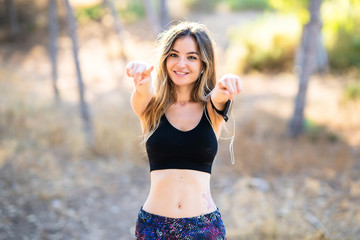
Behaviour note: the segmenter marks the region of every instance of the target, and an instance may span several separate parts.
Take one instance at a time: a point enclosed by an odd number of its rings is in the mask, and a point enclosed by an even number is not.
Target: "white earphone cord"
[[[234,141],[235,137],[235,134],[236,128],[234,114],[233,116],[232,111],[230,111],[231,118],[233,123],[233,133],[231,137],[225,137],[227,138],[221,137],[218,138],[224,140],[229,140],[230,138],[229,150],[231,158],[231,162],[234,166],[235,162],[235,158],[233,146]],[[212,124],[205,111],[205,113],[206,117],[211,125],[213,125]]]
[[[233,133],[231,137],[225,137],[227,138],[221,137],[218,138],[224,140],[229,140],[230,138],[229,150],[231,158],[231,162],[234,166],[235,162],[235,158],[233,146],[235,137],[235,132],[236,128],[234,115],[231,113],[230,113],[233,124]]]

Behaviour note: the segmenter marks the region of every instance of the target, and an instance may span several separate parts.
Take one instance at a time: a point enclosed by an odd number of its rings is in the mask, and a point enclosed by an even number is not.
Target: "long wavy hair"
[[[156,78],[154,82],[154,96],[150,101],[144,112],[145,125],[144,128],[144,140],[145,142],[158,127],[160,122],[161,117],[165,112],[176,100],[176,93],[174,89],[174,85],[168,74],[166,67],[166,62],[176,40],[185,37],[192,37],[196,43],[202,65],[203,70],[193,87],[191,94],[191,101],[196,102],[206,103],[209,94],[215,86],[216,82],[214,43],[205,25],[193,22],[181,22],[160,34],[157,40],[158,54],[156,65]]]

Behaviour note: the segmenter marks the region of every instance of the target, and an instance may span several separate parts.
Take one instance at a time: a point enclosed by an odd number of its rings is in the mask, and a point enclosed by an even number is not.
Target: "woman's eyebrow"
[[[198,54],[200,53],[196,52],[192,51],[194,52],[189,52],[186,54],[193,54],[200,55]],[[177,53],[178,53],[180,52],[174,49],[171,49],[171,51],[173,51]]]

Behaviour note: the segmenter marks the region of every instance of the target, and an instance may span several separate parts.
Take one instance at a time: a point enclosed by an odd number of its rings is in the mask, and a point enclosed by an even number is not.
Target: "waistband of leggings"
[[[174,223],[179,224],[191,224],[200,226],[201,225],[206,225],[211,224],[216,221],[218,221],[221,219],[221,215],[219,209],[209,213],[197,216],[184,218],[175,218],[167,217],[150,213],[146,211],[141,207],[140,211],[139,212],[139,216],[138,216],[140,221],[144,221],[148,223],[153,225],[174,224]]]

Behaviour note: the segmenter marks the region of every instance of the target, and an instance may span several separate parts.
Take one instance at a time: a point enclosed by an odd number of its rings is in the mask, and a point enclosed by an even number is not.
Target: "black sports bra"
[[[149,138],[146,143],[146,148],[150,165],[150,171],[165,169],[185,169],[196,170],[204,172],[211,173],[212,164],[216,155],[218,147],[217,138],[211,125],[207,117],[208,115],[205,107],[200,121],[196,127],[188,131],[182,131],[174,127],[168,120],[164,114],[161,118],[159,127],[156,130]]]

